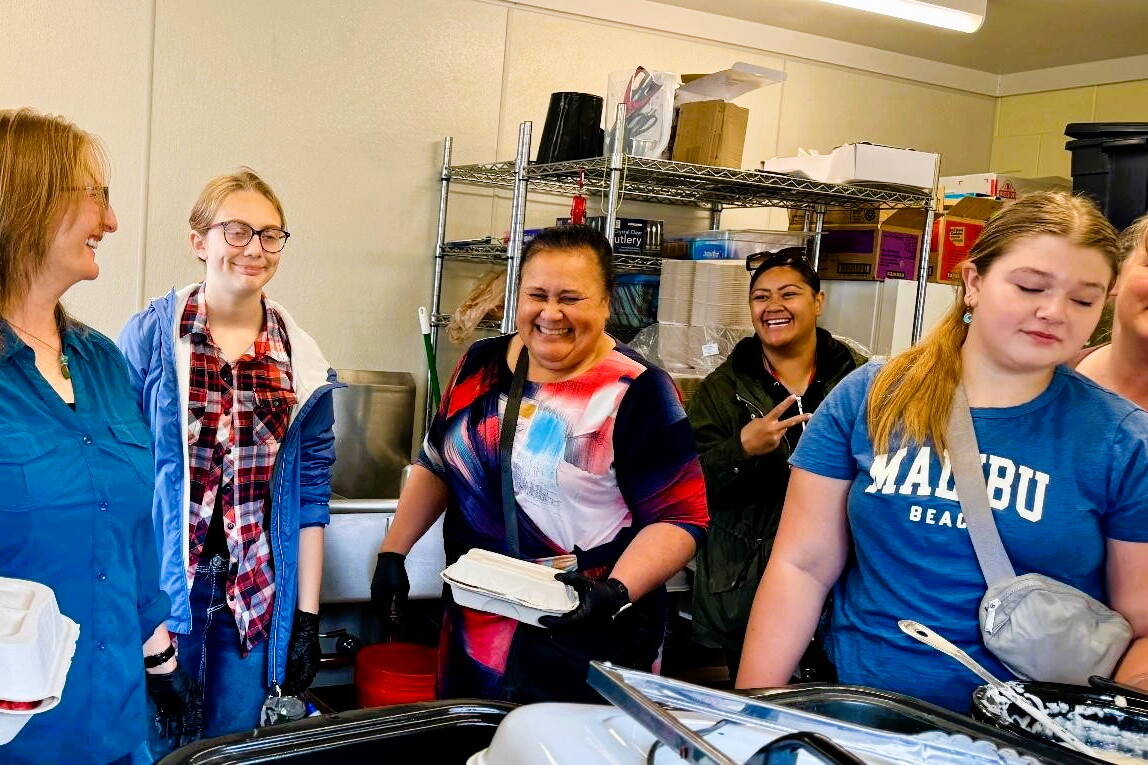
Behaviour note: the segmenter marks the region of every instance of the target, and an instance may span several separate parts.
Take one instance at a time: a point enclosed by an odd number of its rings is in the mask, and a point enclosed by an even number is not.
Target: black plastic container
[[[1118,706],[1113,692],[1082,686],[1053,683],[1026,682],[1015,684],[1022,693],[1031,693],[1044,703],[1046,713],[1057,722],[1068,713],[1057,705],[1095,708],[1095,712],[1087,715],[1088,719],[1112,726],[1127,743],[1133,737],[1148,738],[1148,703],[1141,697],[1126,696],[1124,706]],[[994,713],[994,705],[987,702],[990,686],[981,686],[973,694],[973,716],[977,719],[997,726],[1030,740],[1048,740],[1026,728],[1032,724],[1029,715],[1011,702],[1004,708],[1005,718]],[[1082,739],[1087,744],[1103,747],[1105,742]]]
[[[1148,210],[1148,123],[1071,123],[1066,126],[1065,134],[1072,139],[1064,146],[1072,153],[1071,163],[1074,192],[1087,194],[1095,199],[1110,221],[1118,228],[1123,228]]]
[[[309,718],[292,723],[201,741],[182,748],[160,760],[160,765],[221,765],[225,763],[277,762],[292,765],[349,765],[389,763],[432,763],[436,765],[463,765],[471,755],[489,745],[500,722],[517,705],[491,701],[449,700],[361,710]]]
[[[1000,728],[902,694],[859,686],[812,684],[799,684],[782,688],[745,691],[746,695],[799,710],[899,734],[912,735],[938,730],[950,734],[958,734],[990,742],[1000,748],[1009,748],[1022,755],[1030,755],[1043,762],[1067,765],[1096,765],[1097,761],[1039,738]]]
[[[600,126],[603,107],[603,98],[593,94],[574,92],[556,92],[551,94],[548,110],[541,137],[536,161],[540,163],[567,161],[596,157],[602,155],[603,133]]]

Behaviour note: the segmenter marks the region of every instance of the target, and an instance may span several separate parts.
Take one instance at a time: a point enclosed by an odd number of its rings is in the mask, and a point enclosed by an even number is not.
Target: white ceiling
[[[1006,74],[1148,54],[1148,0],[989,0],[985,23],[977,33],[969,34],[949,31],[823,3],[819,0],[656,0],[661,3],[773,26],[998,74]]]

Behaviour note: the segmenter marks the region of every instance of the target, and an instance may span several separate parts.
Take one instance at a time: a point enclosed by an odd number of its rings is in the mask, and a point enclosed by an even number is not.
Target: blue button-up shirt
[[[94,330],[71,328],[64,333],[64,349],[69,359],[76,402],[73,412],[35,368],[34,352],[0,319],[0,576],[35,580],[53,588],[61,612],[80,625],[79,638],[59,706],[33,717],[11,743],[0,747],[0,763],[51,762],[105,763],[131,753],[145,739],[147,726],[142,643],[167,616],[171,603],[158,587],[158,565],[150,510],[154,480],[149,434],[128,381],[126,361],[111,341]]]

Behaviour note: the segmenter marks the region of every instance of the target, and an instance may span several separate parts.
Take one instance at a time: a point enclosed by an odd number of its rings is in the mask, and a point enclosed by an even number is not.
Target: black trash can
[[[1066,149],[1071,152],[1071,168],[1074,192],[1086,194],[1094,198],[1113,225],[1122,229],[1148,210],[1148,123],[1071,123],[1066,126],[1065,134],[1074,140],[1066,141]]]
[[[358,710],[326,715],[196,742],[169,754],[157,765],[210,765],[276,762],[291,765],[350,765],[386,763],[432,763],[436,765],[464,765],[471,756],[489,745],[500,722],[516,705],[503,702],[464,699],[428,702]]]

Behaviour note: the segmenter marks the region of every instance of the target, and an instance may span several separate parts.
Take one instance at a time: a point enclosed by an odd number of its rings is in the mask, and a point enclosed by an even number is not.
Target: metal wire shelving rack
[[[502,322],[483,321],[479,329],[513,332],[527,193],[571,195],[579,192],[579,174],[584,178],[581,193],[601,195],[606,212],[605,231],[613,231],[620,199],[708,209],[711,229],[718,229],[723,208],[775,207],[804,210],[812,266],[818,266],[825,213],[828,208],[917,208],[926,211],[918,259],[917,284],[912,340],[919,340],[923,320],[931,229],[934,215],[934,195],[931,189],[823,183],[782,174],[684,163],[623,154],[625,114],[620,110],[611,143],[616,148],[612,155],[565,162],[530,164],[531,122],[520,123],[515,160],[451,166],[453,138],[444,138],[432,294],[432,344],[438,349],[438,328],[449,323],[450,316],[442,313],[440,303],[444,262],[506,263],[508,269]],[[501,243],[448,246],[445,235],[450,186],[454,184],[511,190],[511,209],[508,241]],[[615,264],[619,272],[657,272],[661,259],[652,255],[616,255]],[[934,189],[939,175],[939,158],[934,170]]]

